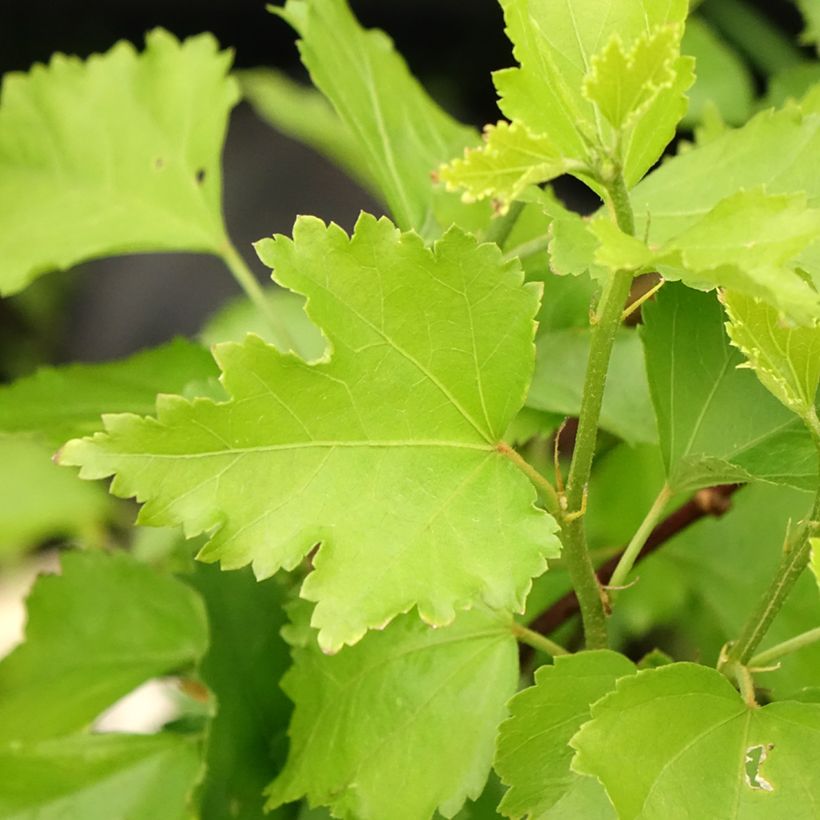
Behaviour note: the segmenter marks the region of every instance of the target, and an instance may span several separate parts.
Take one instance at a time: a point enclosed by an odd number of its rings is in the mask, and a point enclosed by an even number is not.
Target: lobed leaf
[[[45,272],[65,269],[86,260],[114,254],[167,250],[220,252],[225,236],[220,207],[221,191],[220,156],[229,111],[238,99],[236,84],[226,76],[231,60],[208,34],[181,42],[158,28],[146,36],[146,50],[139,56],[130,44],[121,42],[104,55],[95,55],[85,62],[57,54],[48,67],[35,66],[29,74],[9,74],[4,78],[0,112],[0,295],[16,293]]]
[[[462,204],[457,197],[433,186],[430,176],[441,164],[479,140],[473,129],[458,123],[434,102],[412,75],[390,39],[381,31],[363,29],[350,11],[346,0],[287,0],[283,8],[274,8],[298,33],[300,55],[314,83],[330,102],[358,145],[358,151],[364,156],[397,225],[404,229],[415,229],[425,237],[436,237],[453,222],[467,229],[483,227],[489,216],[486,207]]]
[[[257,250],[282,284],[308,297],[308,316],[321,327],[334,351],[331,358],[309,365],[254,338],[216,348],[229,402],[160,397],[157,419],[126,415],[106,417],[107,433],[67,444],[61,462],[81,466],[84,478],[117,474],[111,490],[146,502],[139,520],[152,525],[183,523],[189,536],[210,529],[213,538],[199,556],[233,569],[252,562],[258,578],[295,565],[319,542],[323,542],[301,594],[318,603],[312,619],[323,648],[333,651],[416,605],[423,619],[438,626],[451,622],[456,612],[482,601],[497,609],[521,609],[531,578],[545,570],[545,558],[557,554],[554,520],[533,506],[534,490],[498,448],[498,440],[523,404],[532,371],[537,285],[524,285],[517,262],[504,263],[495,245],[481,245],[455,228],[429,250],[415,234],[400,234],[388,220],[362,216],[352,237],[313,218],[299,218],[292,241],[282,236],[260,242]]]
[[[510,786],[498,809],[507,817],[547,817],[549,811],[561,809],[568,816],[569,804],[581,795],[596,807],[580,817],[614,818],[615,814],[607,798],[596,782],[571,771],[570,766],[574,752],[568,744],[572,737],[589,717],[592,704],[614,689],[617,679],[636,673],[635,665],[622,655],[608,650],[597,650],[556,658],[553,666],[542,666],[535,673],[535,685],[517,694],[510,702],[510,718],[503,723],[499,733],[495,766],[504,783]]]
[[[574,770],[600,779],[621,818],[688,816],[695,817],[750,818],[789,816],[809,818],[820,796],[820,704],[791,702],[772,703],[761,708],[748,706],[725,677],[711,668],[680,662],[619,679],[615,691],[593,705],[591,718],[570,742],[578,752],[573,762]],[[634,765],[636,753],[640,755],[640,766]]]
[[[281,684],[296,706],[290,729],[291,747],[287,765],[268,790],[270,808],[306,795],[311,804],[329,805],[334,816],[376,820],[425,820],[438,809],[448,818],[457,812],[467,797],[478,798],[490,771],[495,734],[518,680],[517,646],[508,626],[495,614],[478,611],[462,614],[449,627],[434,630],[407,616],[397,619],[383,632],[370,633],[359,645],[330,657],[322,654],[313,636],[301,629],[293,653],[294,665]]]
[[[645,305],[643,334],[650,390],[658,422],[659,435],[670,486],[674,492],[757,478],[813,491],[817,481],[816,450],[804,425],[763,389],[749,370],[737,369],[744,359],[730,344],[724,328],[725,316],[716,298],[675,284],[666,284],[652,304]]]
[[[783,322],[774,310],[764,303],[742,294],[727,292],[722,299],[729,319],[726,327],[732,343],[742,352],[764,386],[789,409],[801,417],[811,429],[820,430],[816,408],[817,387],[820,382],[820,324],[810,327],[793,327]]]

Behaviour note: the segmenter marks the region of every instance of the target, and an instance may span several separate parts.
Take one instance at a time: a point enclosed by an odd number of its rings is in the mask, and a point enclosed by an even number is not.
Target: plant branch
[[[548,638],[530,629],[515,621],[511,621],[511,631],[518,641],[534,649],[545,653],[553,657],[557,656],[570,654],[566,649]]]
[[[544,252],[548,249],[550,240],[548,235],[543,235],[524,242],[505,252],[503,256],[504,261],[508,261],[516,257],[523,260],[538,253]]]
[[[820,626],[771,647],[753,656],[749,662],[749,668],[753,670],[762,667],[767,667],[781,658],[814,643],[820,642]]]
[[[591,334],[590,347],[574,450],[567,481],[564,500],[566,511],[561,519],[564,550],[562,555],[580,606],[587,648],[605,648],[608,643],[604,597],[589,553],[583,516],[589,479],[597,441],[598,425],[611,355],[624,306],[628,298],[633,277],[631,271],[616,271],[603,290]],[[634,218],[623,177],[619,175],[608,187],[610,195],[608,205],[619,228],[630,235],[634,233]]]
[[[513,201],[505,215],[495,218],[484,232],[484,241],[493,242],[502,248],[507,240],[513,228],[524,208],[524,203],[519,201]]]
[[[233,276],[235,280],[260,312],[266,319],[271,329],[280,341],[295,350],[295,342],[288,329],[271,305],[258,281],[249,268],[230,240],[226,238],[222,251],[221,257]]]
[[[621,556],[609,582],[610,587],[618,587],[623,586],[627,577],[656,525],[672,494],[665,483],[654,502]]]
[[[720,517],[731,508],[731,496],[742,486],[735,484],[720,486],[699,491],[694,498],[673,512],[653,528],[636,562],[641,562],[672,538],[703,518],[709,516]],[[579,612],[579,604],[574,591],[570,591],[546,610],[538,615],[530,624],[530,628],[542,634],[550,634]],[[620,560],[620,553],[600,566],[597,574],[601,584],[608,584]]]

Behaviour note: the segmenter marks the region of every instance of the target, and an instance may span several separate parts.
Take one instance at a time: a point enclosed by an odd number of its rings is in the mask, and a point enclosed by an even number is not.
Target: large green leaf
[[[670,283],[663,288],[654,302],[645,306],[642,336],[646,352],[647,370],[670,487],[678,491],[756,478],[813,490],[817,481],[816,450],[803,424],[765,390],[750,371],[739,368],[744,358],[731,346],[724,330],[725,315],[715,297]]]
[[[0,432],[37,432],[56,447],[70,438],[89,434],[101,428],[100,416],[104,413],[126,412],[148,413],[154,408],[157,393],[181,393],[189,382],[204,381],[219,375],[209,351],[200,346],[180,339],[157,348],[141,352],[121,361],[101,364],[76,364],[60,367],[43,367],[33,375],[0,388]]]
[[[820,42],[820,7],[812,0],[796,0],[798,6],[805,20],[806,27],[802,37],[808,42],[812,42],[817,46]]]
[[[186,820],[191,817],[190,798],[200,768],[200,748],[195,738],[166,734],[143,736],[104,734],[0,745],[0,815],[6,820],[66,820],[72,818],[87,820],[114,820],[160,818],[164,820]]]
[[[500,95],[500,108],[511,121],[524,123],[533,133],[549,139],[561,156],[592,164],[597,161],[592,145],[622,166],[629,185],[633,184],[648,170],[674,135],[675,126],[687,109],[684,93],[693,80],[691,59],[678,57],[679,42],[688,8],[686,0],[654,2],[647,0],[588,0],[570,3],[559,0],[502,0],[507,29],[519,67],[496,72],[494,79]],[[613,61],[620,65],[617,74],[610,70]]]
[[[173,578],[162,576],[125,554],[68,553],[62,557],[62,576],[41,577],[29,598],[26,641],[0,663],[0,743],[21,740],[33,742],[84,729],[104,709],[148,679],[192,666],[204,653],[208,639],[203,606],[192,590]]]
[[[209,724],[205,760],[206,769],[200,792],[200,809],[203,820],[221,820],[228,817],[263,820],[263,790],[284,763],[285,735],[292,708],[277,683],[290,664],[289,649],[279,634],[286,621],[284,610],[285,590],[275,579],[259,583],[248,570],[223,574],[217,567],[199,564],[189,580],[205,601],[211,636],[209,648],[200,668],[201,676],[216,697],[216,714]],[[266,815],[274,820],[279,814]]]
[[[646,375],[640,341],[636,332],[624,329],[617,335],[609,369],[600,420],[601,427],[631,443],[653,443],[657,441],[657,430]],[[537,340],[537,358],[535,371],[527,402],[527,407],[565,416],[577,416],[580,410],[587,360],[589,356],[590,334],[588,330],[575,328],[540,334]]]
[[[260,116],[280,132],[304,143],[341,167],[352,177],[375,195],[379,196],[379,186],[366,152],[358,140],[319,91],[294,81],[282,72],[268,68],[240,71],[238,76],[243,96]]]
[[[153,525],[184,523],[189,536],[209,529],[214,535],[200,556],[232,569],[252,562],[258,578],[295,565],[319,542],[323,542],[301,595],[318,603],[313,616],[323,648],[334,651],[417,604],[422,619],[441,626],[481,599],[495,608],[521,609],[530,581],[557,551],[554,521],[533,506],[534,490],[498,448],[499,438],[522,405],[532,371],[537,285],[524,285],[517,262],[504,263],[498,249],[453,229],[430,250],[414,233],[400,234],[389,221],[364,215],[351,239],[339,228],[309,217],[296,222],[293,241],[281,236],[260,242],[257,249],[280,283],[308,297],[308,316],[322,328],[334,349],[332,358],[309,365],[254,338],[216,348],[230,402],[160,397],[157,419],[126,416],[106,417],[108,434],[71,442],[62,450],[62,462],[82,466],[85,478],[117,474],[112,491],[146,501],[140,521]]]
[[[511,786],[498,809],[508,817],[544,817],[548,810],[562,806],[566,809],[568,802],[578,798],[572,793],[581,792],[593,799],[590,792],[597,792],[597,811],[583,815],[585,819],[614,818],[614,812],[598,784],[571,771],[570,764],[574,753],[568,743],[584,721],[589,719],[591,705],[613,689],[618,678],[636,673],[636,668],[625,656],[606,650],[555,658],[554,666],[544,666],[536,671],[535,685],[517,694],[510,703],[510,718],[502,724],[499,735],[495,766],[504,783]]]
[[[24,435],[0,435],[0,558],[10,557],[51,537],[76,537],[92,542],[98,540],[102,524],[111,516],[112,508],[111,500],[100,486],[79,482],[52,463],[53,447],[35,437]]]
[[[741,350],[765,387],[787,407],[801,417],[812,429],[820,430],[815,404],[820,376],[820,324],[812,327],[793,327],[780,320],[776,311],[764,303],[739,293],[727,293],[723,300],[730,320],[726,328],[733,344]]]
[[[592,706],[592,718],[570,742],[579,751],[572,765],[577,771],[600,778],[621,818],[719,817],[726,820],[781,817],[812,818],[820,798],[820,704],[781,702],[758,708],[748,706],[725,677],[713,669],[691,664],[674,664],[619,679],[616,690]]]
[[[439,165],[479,140],[473,129],[458,123],[435,103],[411,74],[389,38],[382,31],[362,29],[350,10],[346,0],[288,0],[282,9],[273,9],[292,25],[301,38],[298,43],[301,57],[314,83],[328,99],[358,144],[358,149],[365,158],[395,221],[403,229],[415,228],[424,236],[436,236],[453,221],[468,229],[484,225],[490,216],[486,207],[461,204],[455,195],[433,186],[430,176]]]
[[[145,52],[139,56],[130,44],[122,42],[103,55],[84,62],[57,54],[48,67],[36,66],[28,75],[8,74],[3,83],[0,116],[0,295],[19,291],[38,275],[106,255],[144,251],[183,250],[219,253],[226,239],[220,211],[221,185],[220,154],[229,111],[238,97],[235,83],[225,76],[231,61],[208,34],[180,42],[161,29],[147,35]]]
[[[517,649],[508,625],[495,614],[479,611],[461,614],[449,627],[433,630],[408,615],[397,620],[383,632],[372,632],[358,645],[331,657],[322,654],[311,632],[299,629],[293,667],[282,684],[297,706],[290,729],[291,745],[287,766],[269,789],[269,807],[307,796],[311,803],[331,805],[334,816],[371,820],[427,820],[438,807],[445,816],[453,816],[467,797],[479,797],[489,773],[497,728],[505,714],[505,703],[515,691],[518,675]]]

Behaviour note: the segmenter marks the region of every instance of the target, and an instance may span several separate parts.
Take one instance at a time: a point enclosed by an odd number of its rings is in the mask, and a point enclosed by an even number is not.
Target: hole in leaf
[[[198,185],[202,185],[204,182],[206,176],[206,172],[204,168],[201,168],[196,171],[195,176],[196,181]]]
[[[163,157],[157,157],[154,161],[154,166],[156,171],[162,170],[165,166],[165,161]]]
[[[753,790],[760,790],[770,792],[774,791],[772,784],[762,776],[761,769],[770,751],[775,747],[772,744],[750,746],[745,752],[744,767],[746,785]]]

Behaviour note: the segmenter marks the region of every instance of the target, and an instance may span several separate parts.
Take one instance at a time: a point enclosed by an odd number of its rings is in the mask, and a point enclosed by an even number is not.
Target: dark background
[[[191,0],[60,0],[24,2],[0,0],[0,69],[26,71],[33,62],[46,62],[55,50],[82,56],[106,50],[120,38],[140,44],[146,30],[161,25],[180,37],[211,30],[223,46],[234,48],[237,67],[274,66],[305,80],[289,26],[266,11],[262,0],[222,0],[205,4]],[[238,289],[219,261],[209,257],[177,254],[127,257],[90,263],[65,279],[70,282],[69,294],[51,316],[47,348],[33,355],[56,361],[112,359],[179,334],[193,334],[211,312]],[[275,232],[289,232],[296,213],[313,213],[350,229],[360,209],[378,210],[373,200],[317,154],[279,135],[258,120],[244,104],[232,115],[224,159],[225,212],[231,234],[260,279],[268,274],[254,258],[249,242]],[[479,126],[498,117],[490,72],[513,63],[510,47],[503,33],[501,9],[495,0],[351,0],[352,9],[366,26],[385,28],[425,86],[455,116]],[[789,33],[799,32],[800,20],[789,0],[758,0],[755,4]],[[21,322],[18,312],[0,303],[0,345],[19,346],[28,343],[15,324]]]

